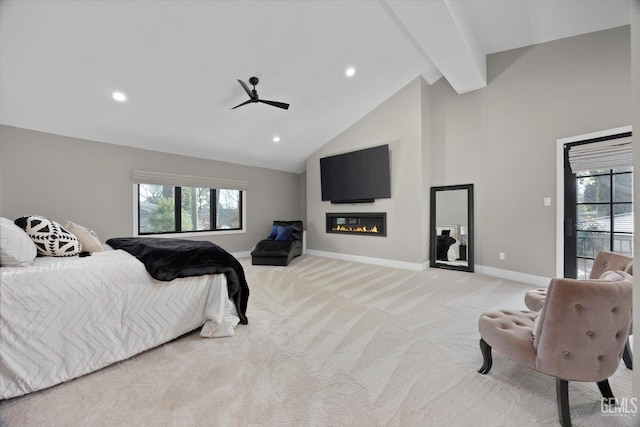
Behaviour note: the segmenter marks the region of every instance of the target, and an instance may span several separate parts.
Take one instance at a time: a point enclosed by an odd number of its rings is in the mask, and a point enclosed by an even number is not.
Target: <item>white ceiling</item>
[[[67,136],[293,172],[303,172],[307,157],[421,74],[430,84],[444,76],[459,94],[486,86],[486,54],[629,24],[630,0],[518,0],[334,1],[197,1],[1,0],[0,5],[0,123]],[[262,104],[252,104],[230,110],[248,98],[236,79],[248,81],[251,76],[259,77],[258,94],[265,99],[291,103],[289,111]],[[115,103],[109,95],[119,89],[129,96],[125,103]],[[348,65],[357,68],[355,77],[344,76]],[[277,144],[271,140],[276,134],[282,139]]]

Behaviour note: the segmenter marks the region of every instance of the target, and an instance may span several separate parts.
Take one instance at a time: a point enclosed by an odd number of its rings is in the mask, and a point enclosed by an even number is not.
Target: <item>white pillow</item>
[[[625,279],[627,278],[622,275],[623,271],[618,271],[608,270],[610,271],[606,271],[600,276],[599,280],[615,281],[620,281]]]
[[[36,246],[27,234],[11,220],[1,217],[0,220],[0,266],[24,266],[33,264],[37,254]]]
[[[57,222],[41,216],[32,215],[30,216],[22,217],[15,220],[15,224],[23,229],[31,239],[35,245],[39,254],[44,256],[65,257],[78,255],[81,250],[81,245],[79,241],[76,237]]]
[[[69,221],[66,222],[65,228],[70,232],[77,237],[80,242],[82,246],[82,251],[87,252],[98,252],[103,250],[102,246],[99,239],[97,235],[94,231],[82,226]]]

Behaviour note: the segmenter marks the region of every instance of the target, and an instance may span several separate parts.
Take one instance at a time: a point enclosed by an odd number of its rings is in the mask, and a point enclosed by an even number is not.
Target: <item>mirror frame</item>
[[[430,233],[429,242],[430,252],[429,256],[430,262],[430,267],[471,272],[474,272],[474,193],[474,188],[473,184],[463,184],[459,185],[437,186],[430,188]],[[438,192],[447,191],[453,190],[467,190],[467,256],[468,266],[457,266],[440,263],[436,260],[437,249],[436,226],[436,196]]]

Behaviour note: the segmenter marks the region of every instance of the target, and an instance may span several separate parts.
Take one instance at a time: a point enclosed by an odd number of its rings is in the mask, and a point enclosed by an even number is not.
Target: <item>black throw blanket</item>
[[[243,268],[237,259],[220,247],[208,241],[197,241],[177,239],[142,237],[144,238],[111,238],[105,242],[115,249],[121,249],[131,254],[144,264],[148,272],[154,279],[162,281],[170,281],[177,278],[223,273],[227,277],[228,296],[235,304],[241,324],[248,324],[246,313],[249,291]]]
[[[437,235],[437,260],[441,260],[448,261],[448,251],[451,245],[458,241],[454,238],[449,236],[441,235]]]

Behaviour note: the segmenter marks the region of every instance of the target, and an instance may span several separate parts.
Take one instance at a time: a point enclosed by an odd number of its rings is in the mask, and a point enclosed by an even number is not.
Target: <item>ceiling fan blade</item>
[[[280,102],[265,100],[258,100],[258,102],[260,102],[277,107],[287,110],[288,109],[290,104]]]
[[[252,92],[248,86],[244,81],[237,79],[250,98],[253,98],[254,96]]]
[[[252,100],[248,100],[232,108],[233,109],[235,109],[239,107],[253,102]]]

